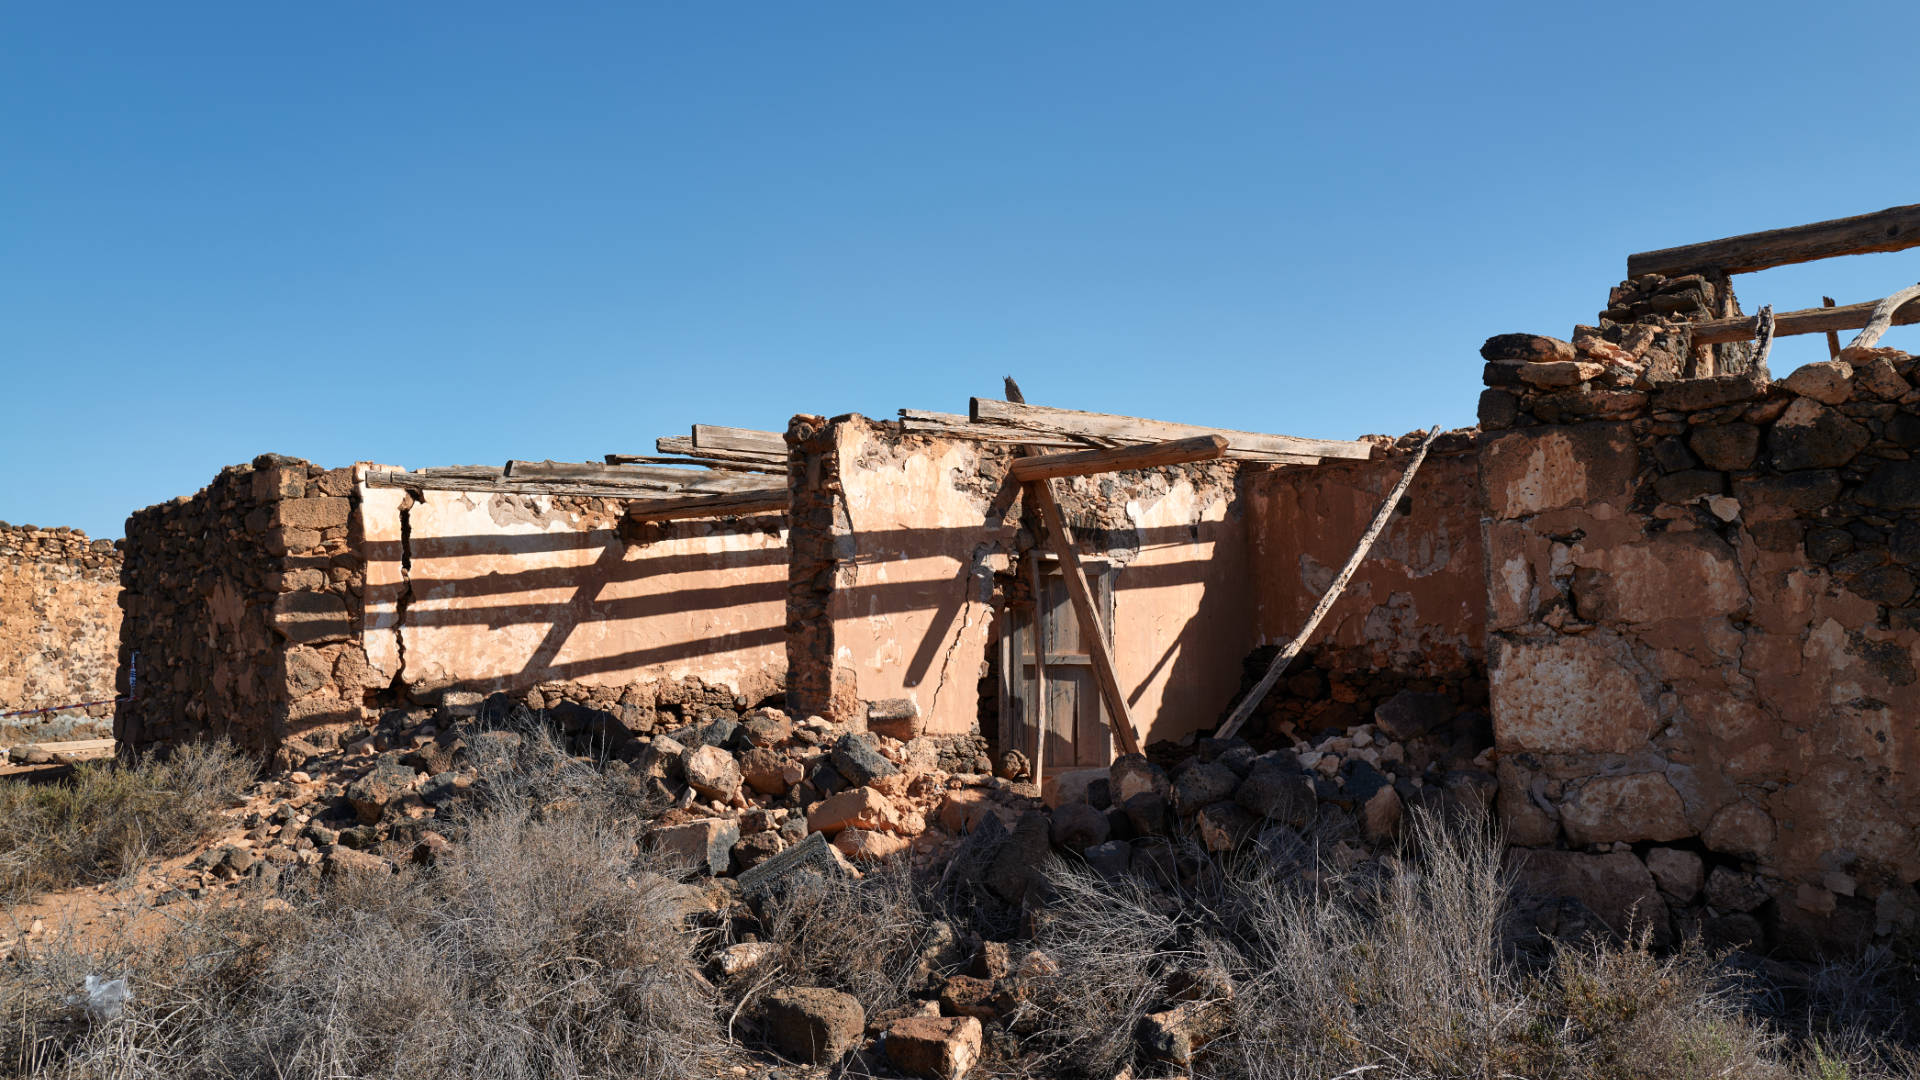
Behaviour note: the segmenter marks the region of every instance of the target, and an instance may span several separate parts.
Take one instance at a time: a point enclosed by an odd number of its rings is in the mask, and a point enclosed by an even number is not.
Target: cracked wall
[[[1487,603],[1475,434],[1468,431],[1443,434],[1435,443],[1397,512],[1302,655],[1254,713],[1254,726],[1291,738],[1367,724],[1377,707],[1403,691],[1440,695],[1476,711],[1487,704],[1484,641]],[[1298,632],[1403,473],[1416,435],[1398,440],[1376,439],[1380,449],[1370,461],[1331,462],[1309,469],[1285,468],[1249,471],[1243,483],[1258,645],[1248,665],[1250,677],[1264,671],[1274,654]]]
[[[109,700],[116,696],[115,676],[121,614],[119,604],[121,554],[110,540],[91,541],[83,532],[65,528],[45,529],[0,523],[0,712]],[[48,738],[66,737],[80,716],[96,721],[111,716],[112,705],[98,705],[60,718],[28,717],[5,721],[4,726],[25,738],[44,728]]]
[[[571,683],[584,691],[700,680],[756,702],[780,692],[785,672],[786,530],[777,516],[689,521],[635,528],[621,526],[625,500],[362,487],[359,492],[368,561],[368,591],[361,627],[371,667],[407,699],[430,702],[451,692],[472,695]]]
[[[1001,444],[902,433],[897,426],[850,416],[831,420],[799,416],[788,433],[794,454],[795,556],[789,605],[795,710],[864,724],[866,702],[905,698],[916,705],[925,732],[955,734],[977,731],[983,702],[991,699],[988,650],[998,637],[996,581],[1035,540],[1023,523],[1018,485],[1006,482],[1013,449]],[[1246,575],[1244,527],[1236,504],[1238,467],[1228,462],[1056,481],[1062,509],[1083,553],[1105,557],[1115,565],[1115,662],[1137,722],[1150,739],[1175,738],[1215,722],[1230,697],[1253,632]]]
[[[1501,817],[1516,844],[1566,848],[1563,859],[1635,856],[1661,933],[1701,931],[1716,943],[1758,945],[1804,955],[1849,952],[1913,927],[1920,865],[1920,739],[1913,719],[1920,715],[1920,607],[1913,604],[1920,545],[1920,407],[1912,358],[1892,350],[1864,350],[1847,361],[1810,365],[1780,381],[1739,374],[1629,386],[1638,370],[1590,362],[1592,381],[1565,389],[1542,364],[1504,358],[1520,340],[1529,356],[1573,355],[1566,343],[1514,335],[1489,341],[1492,427],[1482,450],[1493,707],[1500,750]]]

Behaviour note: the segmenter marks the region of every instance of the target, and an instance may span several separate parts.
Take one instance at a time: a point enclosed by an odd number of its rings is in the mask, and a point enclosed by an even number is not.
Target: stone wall
[[[121,616],[118,602],[121,555],[111,540],[91,540],[82,532],[65,528],[44,529],[0,523],[0,712],[111,700],[117,695],[115,674]],[[60,718],[68,726],[81,715],[98,721],[112,714],[111,705],[100,705]],[[46,727],[44,718],[34,717],[4,722],[6,727],[27,730]]]
[[[1399,509],[1308,646],[1256,712],[1250,730],[1297,738],[1368,723],[1378,707],[1404,692],[1442,696],[1462,707],[1483,712],[1487,704],[1484,649],[1486,592],[1475,432],[1443,433],[1430,451]],[[1279,649],[1296,635],[1402,475],[1419,433],[1394,441],[1379,437],[1380,453],[1371,461],[1330,463],[1309,469],[1248,470],[1242,482],[1259,647],[1247,658],[1245,684],[1262,675]]]
[[[116,736],[135,749],[221,736],[259,754],[269,751],[287,735],[316,725],[360,720],[363,693],[372,681],[356,630],[365,566],[352,540],[352,470],[323,468],[271,453],[225,470],[201,492],[136,512],[127,520],[120,654],[122,684],[133,653],[140,656],[140,693],[116,713]]]
[[[999,639],[995,610],[1022,593],[1021,562],[1034,549],[1035,529],[1023,520],[1019,486],[1007,480],[1011,446],[902,433],[896,425],[849,417],[797,417],[788,437],[794,448],[794,558],[789,597],[790,710],[860,725],[868,702],[905,698],[916,704],[923,731],[954,735],[976,730],[994,698],[990,645]],[[1114,569],[1115,661],[1137,722],[1148,739],[1174,739],[1217,722],[1238,680],[1240,659],[1253,644],[1252,594],[1246,587],[1246,534],[1237,502],[1238,464],[1218,462],[1059,480],[1055,488],[1083,554],[1106,559]]]
[[[1546,849],[1525,864],[1550,882],[1605,881],[1614,894],[1635,896],[1661,936],[1699,930],[1718,943],[1754,943],[1801,955],[1854,951],[1872,940],[1912,929],[1920,864],[1920,744],[1912,717],[1920,714],[1920,607],[1913,602],[1920,552],[1920,401],[1912,357],[1894,350],[1864,350],[1769,383],[1763,371],[1728,374],[1667,329],[1615,321],[1637,313],[1617,304],[1599,328],[1577,328],[1573,342],[1511,334],[1488,340],[1481,479],[1487,509],[1488,623],[1502,818],[1514,842]],[[1641,281],[1615,291],[1643,297],[1660,285]]]

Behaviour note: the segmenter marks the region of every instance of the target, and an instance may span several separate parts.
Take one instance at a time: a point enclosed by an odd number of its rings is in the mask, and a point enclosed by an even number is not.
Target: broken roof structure
[[[1857,304],[1746,314],[1732,291],[1732,276],[1788,262],[1920,246],[1920,206],[1634,255],[1596,321],[1565,338],[1509,333],[1486,341],[1478,430],[1334,442],[1032,406],[1013,389],[954,414],[903,409],[896,420],[798,415],[782,433],[707,426],[598,463],[510,462],[500,468],[322,468],[270,455],[226,471],[200,494],[134,514],[127,531],[122,659],[138,652],[148,690],[120,710],[119,737],[137,747],[224,732],[263,751],[425,705],[467,710],[496,691],[539,705],[590,704],[611,746],[705,714],[769,704],[900,737],[963,740],[1059,782],[1138,747],[1215,731],[1283,744],[1315,732],[1349,732],[1410,793],[1462,769],[1496,769],[1499,819],[1534,873],[1565,883],[1621,881],[1633,904],[1714,925],[1718,934],[1837,950],[1916,925],[1920,871],[1920,747],[1910,728],[1920,709],[1920,392],[1912,356],[1878,344],[1889,327],[1920,322],[1920,286]],[[1828,332],[1832,358],[1773,381],[1766,366],[1776,336]],[[1710,890],[1655,870],[1688,860],[1752,888]],[[1416,753],[1400,743],[1439,731],[1454,745]]]

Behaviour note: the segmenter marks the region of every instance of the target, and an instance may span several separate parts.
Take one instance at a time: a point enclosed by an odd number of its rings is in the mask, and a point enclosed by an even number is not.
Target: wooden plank
[[[659,487],[663,490],[684,490],[692,492],[727,493],[779,486],[759,477],[745,477],[729,471],[715,472],[713,466],[667,457],[662,463],[693,467],[672,468],[643,465],[509,461],[505,476],[506,480],[533,482],[584,480],[622,484],[639,484]]]
[[[1045,660],[1048,644],[1046,632],[1047,614],[1039,559],[1029,559],[1029,580],[1033,598],[1032,636],[1035,661],[1032,666],[1038,715],[1035,727],[1034,751],[1031,758],[1032,782],[1037,786],[1043,785],[1048,727],[1048,718],[1051,711]]]
[[[702,456],[693,458],[674,455],[637,455],[607,454],[607,464],[673,465],[692,466],[723,471],[786,475],[785,463],[778,465],[763,463],[758,458],[749,462],[736,461],[728,458]]]
[[[1372,522],[1342,570],[1322,596],[1304,626],[1273,661],[1264,675],[1234,709],[1215,736],[1225,740],[1236,734],[1330,611],[1389,521],[1441,429],[1436,424],[1427,434],[1399,481],[1384,501]]]
[[[1223,435],[1211,434],[1196,437],[1108,449],[1023,457],[1013,460],[1010,473],[1014,480],[1022,482],[1140,469],[1223,458],[1229,442]]]
[[[973,423],[961,415],[902,409],[900,413],[902,429],[910,433],[969,439],[978,441],[1014,443],[1035,448],[1086,449],[1138,444],[1138,440],[1131,442],[1107,438],[1049,435],[993,423]],[[1253,463],[1288,465],[1313,465],[1321,462],[1319,457],[1294,454],[1277,454],[1232,448],[1230,440],[1230,447],[1223,456],[1228,459]]]
[[[1787,228],[1771,230],[1629,255],[1626,274],[1629,278],[1656,273],[1670,276],[1710,269],[1735,274],[1843,255],[1898,251],[1920,245],[1920,203],[1890,208],[1874,213]]]
[[[1787,336],[1863,328],[1869,324],[1879,301],[1835,307],[1814,308],[1776,314],[1775,336]],[[1692,323],[1690,327],[1693,342],[1698,345],[1751,340],[1758,332],[1758,316],[1743,316],[1728,319],[1708,320]],[[1920,322],[1920,301],[1909,301],[1893,313],[1892,325],[1908,325]]]
[[[766,454],[785,458],[788,448],[783,434],[771,432],[711,425],[695,424],[692,428],[692,445],[697,450],[718,450]]]
[[[1356,441],[1320,440],[1228,430],[1115,415],[1082,412],[973,397],[970,403],[970,419],[977,423],[991,423],[1056,436],[1088,436],[1132,443],[1154,442],[1216,434],[1227,437],[1231,450],[1250,451],[1289,458],[1295,463],[1317,463],[1320,458],[1367,460],[1372,456],[1372,444]]]
[[[784,466],[787,456],[784,451],[777,453],[753,451],[710,449],[700,449],[695,447],[692,439],[687,437],[662,437],[656,440],[656,449],[659,453],[681,455],[697,458]]]
[[[650,522],[719,517],[732,517],[785,512],[790,504],[787,488],[783,485],[777,489],[761,492],[650,500],[633,503],[626,510],[626,519],[637,522]]]
[[[785,490],[785,484],[773,484],[756,477],[728,477],[705,480],[696,485],[668,484],[638,480],[620,483],[573,480],[552,481],[474,478],[381,470],[368,472],[366,482],[369,487],[420,490],[465,491],[498,494],[557,495],[625,499],[658,499],[664,495],[690,493],[704,488],[712,496]]]
[[[1124,691],[1121,685],[1105,631],[1073,537],[1050,487],[1050,481],[1042,480],[1025,485],[1024,489],[1039,511],[1048,535],[1049,546],[1060,559],[1070,599],[1078,616],[1085,648],[1092,660],[1097,681],[1107,705],[1108,717],[1124,753],[1141,753],[1140,746]]]

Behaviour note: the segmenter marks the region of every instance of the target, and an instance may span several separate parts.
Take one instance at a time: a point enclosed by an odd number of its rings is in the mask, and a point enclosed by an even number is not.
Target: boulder
[[[1132,859],[1132,846],[1125,841],[1112,840],[1085,849],[1083,854],[1091,870],[1107,878],[1119,878],[1130,871]]]
[[[1051,824],[1047,815],[1039,811],[1029,811],[1020,817],[1013,830],[991,858],[983,875],[983,881],[989,891],[1006,903],[1017,904],[1044,879],[1045,866],[1050,854],[1050,838]]]
[[[800,987],[779,990],[768,994],[762,1004],[762,1017],[768,1042],[783,1055],[804,1064],[833,1064],[839,1061],[858,1044],[864,1031],[865,1013],[858,1000],[846,993],[825,988]]]
[[[1221,854],[1234,850],[1257,829],[1261,820],[1232,801],[1219,801],[1203,807],[1195,816],[1195,825],[1203,843],[1210,852]]]
[[[1568,897],[1585,905],[1616,934],[1629,935],[1644,927],[1651,929],[1654,945],[1665,945],[1671,937],[1665,904],[1647,867],[1629,851],[1598,854],[1570,851],[1513,849],[1508,855],[1522,891],[1541,898]]]
[[[1171,789],[1164,771],[1140,754],[1126,754],[1116,759],[1109,768],[1109,794],[1114,803],[1123,805],[1135,795],[1150,791],[1165,797]]]
[[[1318,804],[1311,781],[1305,772],[1285,765],[1269,757],[1256,762],[1248,776],[1235,790],[1234,799],[1242,807],[1261,818],[1298,828],[1305,827],[1317,816]]]
[[[1168,809],[1166,800],[1162,794],[1151,790],[1139,792],[1125,800],[1122,809],[1135,833],[1142,836],[1162,835],[1168,831]]]
[[[754,747],[739,758],[739,768],[745,783],[755,791],[767,795],[778,796],[783,795],[804,776],[800,766],[774,750]]]
[[[897,810],[887,797],[871,787],[860,787],[831,797],[819,804],[808,816],[808,830],[832,834],[846,828],[898,830],[901,824]]]
[[[730,801],[739,791],[742,780],[741,770],[731,754],[715,745],[701,745],[685,753],[682,764],[687,783],[705,798],[725,802]]]
[[[730,868],[732,847],[741,839],[737,822],[728,818],[708,818],[688,823],[658,828],[649,836],[653,849],[709,875],[722,875]]]
[[[831,750],[829,758],[834,769],[852,786],[865,786],[880,778],[897,774],[898,767],[881,755],[869,735],[850,733],[840,737]]]
[[[1072,802],[1056,807],[1052,814],[1051,837],[1055,845],[1069,851],[1077,852],[1105,842],[1110,836],[1110,826],[1106,814],[1086,803]]]
[[[1232,797],[1241,780],[1230,768],[1217,763],[1189,761],[1174,778],[1172,786],[1172,804],[1183,817],[1196,813],[1203,807]]]
[[[849,827],[841,830],[833,839],[833,846],[854,863],[867,864],[878,863],[905,853],[911,847],[911,841],[897,834],[854,827]]]
[[[1779,384],[1790,392],[1830,405],[1844,404],[1851,395],[1851,379],[1853,370],[1850,364],[1838,359],[1803,365],[1781,380]]]
[[[1661,892],[1680,904],[1688,904],[1697,896],[1704,882],[1704,867],[1702,858],[1694,852],[1669,848],[1653,848],[1648,853],[1645,860],[1649,871]]]
[[[384,755],[377,759],[373,769],[346,787],[345,798],[361,822],[368,824],[378,823],[384,815],[387,808],[411,790],[417,773],[400,763],[397,757]]]
[[[1565,801],[1560,809],[1562,823],[1570,843],[1581,846],[1612,842],[1673,841],[1694,833],[1687,821],[1681,797],[1663,773],[1647,772],[1595,778],[1586,782]]]
[[[1492,363],[1544,364],[1577,361],[1578,353],[1570,342],[1547,336],[1521,333],[1510,333],[1489,337],[1479,350],[1483,360]]]
[[[894,1021],[886,1030],[884,1047],[888,1064],[899,1072],[928,1080],[961,1080],[979,1059],[983,1032],[980,1020],[970,1016],[949,1017],[910,1017]]]

